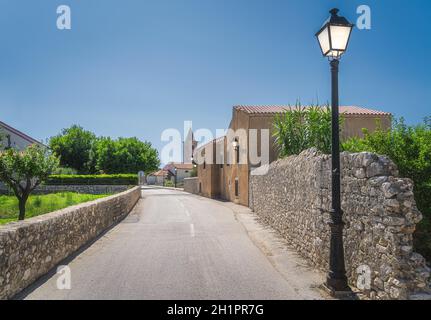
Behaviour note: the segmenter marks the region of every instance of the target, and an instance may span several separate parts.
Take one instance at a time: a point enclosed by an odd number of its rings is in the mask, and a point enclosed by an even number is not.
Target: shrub
[[[373,133],[369,133],[366,129],[363,130],[364,134],[364,139],[353,138],[343,143],[342,148],[347,151],[354,152],[369,151],[389,156],[397,165],[401,174],[412,179],[419,184],[427,183],[431,181],[431,123],[426,121],[422,124],[414,126],[410,126],[406,125],[403,118],[393,121],[392,130],[382,130],[378,122],[377,130]]]
[[[137,174],[116,174],[114,175],[51,175],[44,184],[48,185],[138,185],[138,179]]]
[[[313,106],[306,108],[298,104],[290,110],[280,115],[276,115],[274,119],[273,130],[273,136],[278,147],[280,156],[284,157],[301,153],[302,151],[312,147],[315,147],[323,153],[328,154],[331,152],[331,111],[329,107]],[[340,117],[340,123],[342,123],[342,117]]]
[[[174,182],[170,180],[165,180],[164,182],[164,186],[167,187],[174,187]]]
[[[55,175],[74,175],[78,174],[77,170],[72,168],[66,167],[60,167],[53,171],[54,176]]]

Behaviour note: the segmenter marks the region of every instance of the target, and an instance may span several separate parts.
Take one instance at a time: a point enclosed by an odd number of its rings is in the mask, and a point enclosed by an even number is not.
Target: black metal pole
[[[177,171],[175,171],[175,188],[177,188]]]
[[[335,59],[330,62],[331,67],[332,85],[332,208],[330,212],[331,217],[330,222],[331,235],[330,244],[330,249],[329,272],[327,278],[326,284],[329,290],[335,294],[338,292],[346,292],[350,290],[348,286],[345,268],[343,238],[343,232],[344,224],[342,219],[343,213],[341,207],[341,184],[340,161],[339,103],[338,84],[339,60]]]

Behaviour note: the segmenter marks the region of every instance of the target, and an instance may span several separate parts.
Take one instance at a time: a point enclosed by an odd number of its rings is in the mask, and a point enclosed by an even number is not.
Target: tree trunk
[[[23,220],[25,219],[26,207],[26,203],[27,199],[23,198],[22,198],[20,199],[19,200],[19,220]]]

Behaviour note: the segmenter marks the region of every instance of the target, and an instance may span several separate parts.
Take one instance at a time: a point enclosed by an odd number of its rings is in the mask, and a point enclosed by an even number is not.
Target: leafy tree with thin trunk
[[[101,137],[97,140],[94,154],[96,159],[96,167],[98,171],[108,174],[121,174],[133,173],[135,174],[141,170],[147,173],[157,170],[160,164],[157,150],[152,147],[151,143],[141,141],[135,137],[131,138],[119,138],[115,140]]]
[[[14,193],[18,200],[19,204],[19,220],[25,220],[26,203],[33,190],[38,186],[57,168],[59,163],[58,159],[49,152],[47,148],[41,147],[37,145],[31,145],[23,151],[18,151],[14,149],[11,149],[0,151],[0,180],[6,184]]]
[[[93,157],[92,153],[97,139],[95,134],[77,125],[74,125],[69,128],[63,129],[59,135],[50,138],[49,143],[49,147],[57,157],[59,157],[61,166],[75,169],[81,174],[95,173]]]

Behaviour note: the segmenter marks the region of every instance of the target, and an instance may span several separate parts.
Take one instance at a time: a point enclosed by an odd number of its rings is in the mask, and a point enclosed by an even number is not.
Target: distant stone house
[[[13,148],[19,150],[23,150],[30,145],[37,144],[43,146],[43,144],[35,139],[20,131],[12,127],[5,123],[0,121],[0,131],[1,143],[2,149],[9,148]]]
[[[247,206],[249,202],[249,179],[251,171],[261,165],[251,166],[248,152],[246,152],[246,164],[239,164],[239,154],[243,149],[248,150],[249,146],[249,129],[256,129],[259,138],[263,128],[272,131],[274,116],[291,110],[290,106],[235,106],[229,128],[236,132],[240,129],[245,129],[246,137],[235,137],[235,151],[231,141],[225,136],[198,147],[195,152],[196,157],[212,157],[211,164],[205,162],[198,165],[198,189],[200,194],[207,197],[224,199]],[[379,111],[358,107],[346,106],[348,107],[340,107],[340,112],[343,116],[344,120],[341,134],[343,138],[364,136],[361,129],[365,128],[372,132],[376,130],[377,119],[383,129],[389,129],[391,125],[391,113]],[[278,153],[274,138],[270,133],[269,150],[269,164],[278,158]],[[260,151],[260,137],[256,148]],[[221,156],[220,150],[224,150]],[[228,157],[232,160],[227,161]]]
[[[173,162],[168,164],[163,168],[164,170],[169,172],[170,174],[170,179],[174,182],[176,174],[177,184],[182,184],[185,178],[190,178],[194,167],[195,166],[191,163],[177,163]]]
[[[22,132],[1,121],[0,122],[0,150],[11,148],[15,149],[20,151],[31,145],[36,144],[41,146],[45,146],[42,143]],[[0,181],[0,193],[5,193],[6,188],[3,182]]]
[[[147,175],[146,180],[147,184],[150,185],[154,185],[163,186],[165,181],[166,180],[167,180],[169,176],[169,172],[165,170],[162,169]]]

